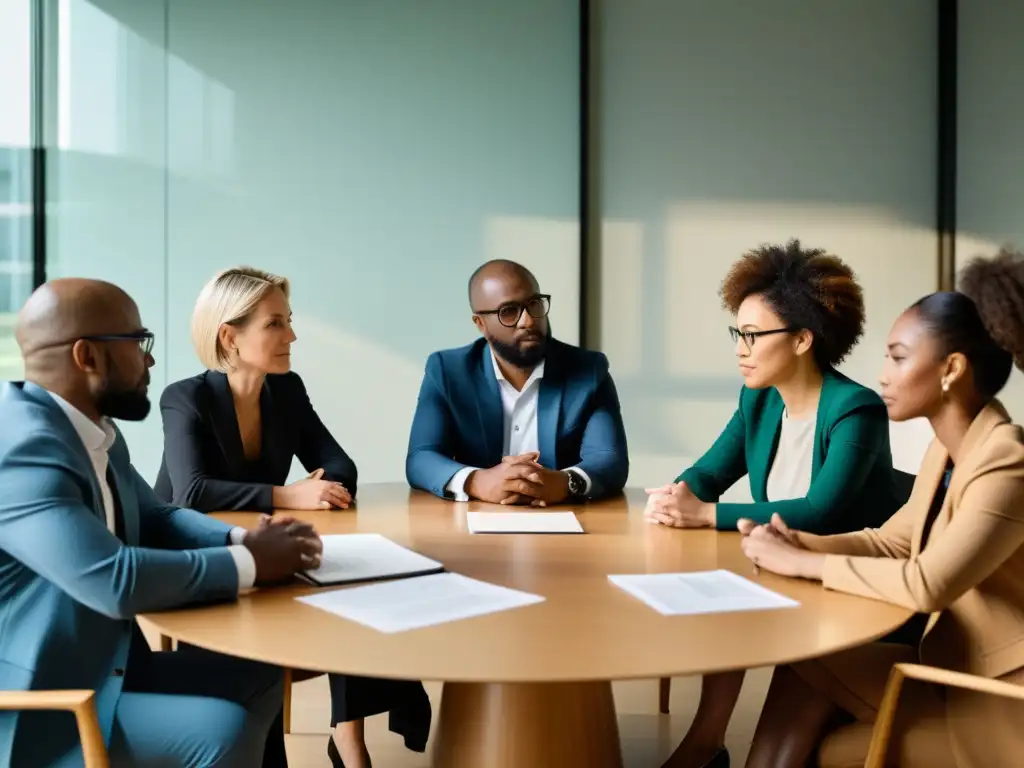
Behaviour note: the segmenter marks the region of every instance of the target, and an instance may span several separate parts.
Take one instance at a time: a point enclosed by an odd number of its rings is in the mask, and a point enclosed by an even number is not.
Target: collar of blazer
[[[70,463],[64,468],[73,472],[86,483],[91,491],[92,496],[90,508],[95,516],[106,522],[106,515],[99,480],[88,451],[82,438],[65,410],[61,407],[48,390],[31,382],[12,383],[7,386],[19,389],[22,396],[44,408],[48,415],[48,428],[53,431],[67,451],[65,458]],[[114,433],[107,447],[109,466],[116,474],[120,472],[118,465],[121,459],[121,450],[117,448],[119,433],[116,426],[111,420],[110,427]]]
[[[949,524],[952,516],[954,500],[960,497],[964,487],[977,473],[979,461],[985,456],[979,450],[998,427],[1012,422],[1000,401],[993,399],[977,416],[967,431],[960,449],[960,460],[954,467],[941,508],[933,523],[929,536],[929,541],[935,540]],[[915,558],[920,555],[929,508],[944,474],[949,458],[948,450],[935,438],[923,461],[920,476],[922,481],[914,487],[920,488],[922,496],[914,501],[926,513],[918,515],[911,541],[911,557]],[[924,634],[928,635],[937,623],[940,613],[936,612],[929,617]]]
[[[954,467],[942,506],[932,526],[931,539],[947,526],[952,514],[953,500],[961,494],[963,486],[974,476],[980,456],[975,453],[997,427],[1010,423],[1011,419],[1000,401],[994,399],[982,409],[967,431],[960,450],[960,460]],[[949,459],[948,450],[935,438],[923,460],[916,489],[919,497],[913,501],[922,511],[929,508],[941,482]],[[917,519],[911,541],[911,557],[920,554],[928,514],[920,514]]]
[[[215,371],[209,371],[206,376],[206,382],[212,394],[211,422],[223,455],[234,473],[241,473],[246,461],[233,398],[226,374]],[[275,448],[276,415],[273,404],[269,377],[264,380],[260,395],[261,431],[261,452],[265,455]]]

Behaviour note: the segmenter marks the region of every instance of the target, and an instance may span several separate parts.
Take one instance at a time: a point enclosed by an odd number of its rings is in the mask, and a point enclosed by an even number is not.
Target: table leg
[[[580,683],[520,683],[514,684],[446,683],[443,689],[433,760],[434,768],[522,768],[569,768],[574,765],[589,768],[623,768],[612,687],[609,682]]]

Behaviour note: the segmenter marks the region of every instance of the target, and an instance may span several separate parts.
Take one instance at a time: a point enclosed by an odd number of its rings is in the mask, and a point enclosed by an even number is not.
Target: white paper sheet
[[[323,554],[320,567],[303,573],[310,580],[319,585],[334,585],[382,579],[416,576],[443,570],[442,564],[399,545],[381,535],[380,534],[344,534],[322,536]]]
[[[544,597],[485,583],[452,572],[331,591],[295,598],[299,601],[385,633],[395,633],[511,609],[542,602]]]
[[[730,571],[718,570],[701,572],[631,575],[610,575],[608,580],[664,615],[690,615],[723,612],[748,611],[794,607],[799,606],[798,602],[760,586]]]
[[[570,511],[561,512],[467,512],[467,522],[470,533],[578,533],[584,532],[574,512]]]

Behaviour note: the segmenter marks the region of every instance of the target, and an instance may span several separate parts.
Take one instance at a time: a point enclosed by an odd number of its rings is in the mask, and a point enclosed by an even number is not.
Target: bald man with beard
[[[468,346],[433,353],[428,359],[410,435],[405,471],[410,485],[458,502],[476,499],[492,503],[539,506],[607,497],[619,493],[626,482],[629,467],[626,437],[616,391],[605,355],[552,339],[548,318],[551,296],[542,293],[534,275],[522,265],[508,260],[493,260],[479,267],[468,280],[472,321],[483,337]]]
[[[25,363],[25,381],[6,383],[0,391],[0,681],[2,690],[94,689],[97,712],[114,766],[260,766],[270,723],[281,708],[282,673],[276,668],[189,648],[173,653],[151,653],[134,621],[135,614],[236,598],[241,588],[278,583],[319,562],[322,546],[313,528],[289,519],[264,519],[255,531],[233,528],[206,515],[163,504],[132,466],[126,444],[111,419],[142,420],[149,412],[148,386],[154,335],[142,325],[136,304],[118,287],[99,281],[68,279],[46,283],[31,296],[19,315],[15,333]],[[83,763],[74,721],[65,715],[43,712],[0,712],[0,766],[74,766]]]

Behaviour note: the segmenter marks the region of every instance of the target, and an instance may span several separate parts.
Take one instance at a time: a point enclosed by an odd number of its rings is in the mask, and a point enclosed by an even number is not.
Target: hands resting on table
[[[516,456],[507,456],[497,465],[488,469],[474,471],[467,477],[464,488],[469,497],[488,502],[506,505],[527,504],[538,507],[559,503],[569,497],[568,477],[565,472],[548,469],[539,464],[539,452],[530,452]]]
[[[701,501],[683,480],[657,488],[645,489],[649,496],[645,511],[645,518],[650,522],[678,528],[691,528],[716,527],[716,504]]]
[[[737,526],[743,537],[741,544],[744,553],[753,563],[756,569],[763,569],[782,575],[821,581],[825,555],[809,551],[801,542],[796,532],[789,528],[778,514],[773,514],[769,523],[759,525],[748,519],[739,520]],[[716,504],[701,501],[683,481],[647,489],[648,499],[644,514],[649,522],[677,528],[693,528],[714,527],[716,520]]]
[[[324,474],[323,468],[318,468],[305,478],[273,489],[273,503],[275,508],[302,510],[335,509],[348,509],[353,502],[351,494],[343,484],[322,479]]]
[[[789,528],[778,514],[773,514],[769,523],[760,526],[748,519],[738,520],[738,528],[743,537],[741,544],[744,553],[752,562],[756,569],[764,569],[781,575],[821,581],[825,555],[810,551],[801,541],[797,532]]]
[[[256,566],[256,586],[277,584],[289,580],[299,571],[316,568],[320,565],[323,548],[322,540],[312,525],[288,516],[277,516],[261,515],[259,527],[247,532],[241,543],[251,552]]]
[[[312,525],[288,516],[263,516],[258,528],[247,533],[242,543],[251,551],[256,564],[258,585],[279,583],[292,577],[296,572],[319,567],[322,554],[322,541]],[[534,452],[505,458],[493,468],[473,472],[466,481],[466,490],[472,497],[493,503],[544,506],[562,501],[568,496],[568,479],[565,473],[544,468],[538,464],[539,454]],[[769,523],[760,525],[748,519],[740,519],[737,527],[742,536],[741,548],[757,569],[763,569],[782,575],[821,581],[824,555],[810,551],[801,542],[797,533],[788,527],[778,514],[773,514]],[[649,522],[679,528],[715,527],[715,504],[703,502],[681,481],[658,488],[647,489],[649,496],[644,515]]]

